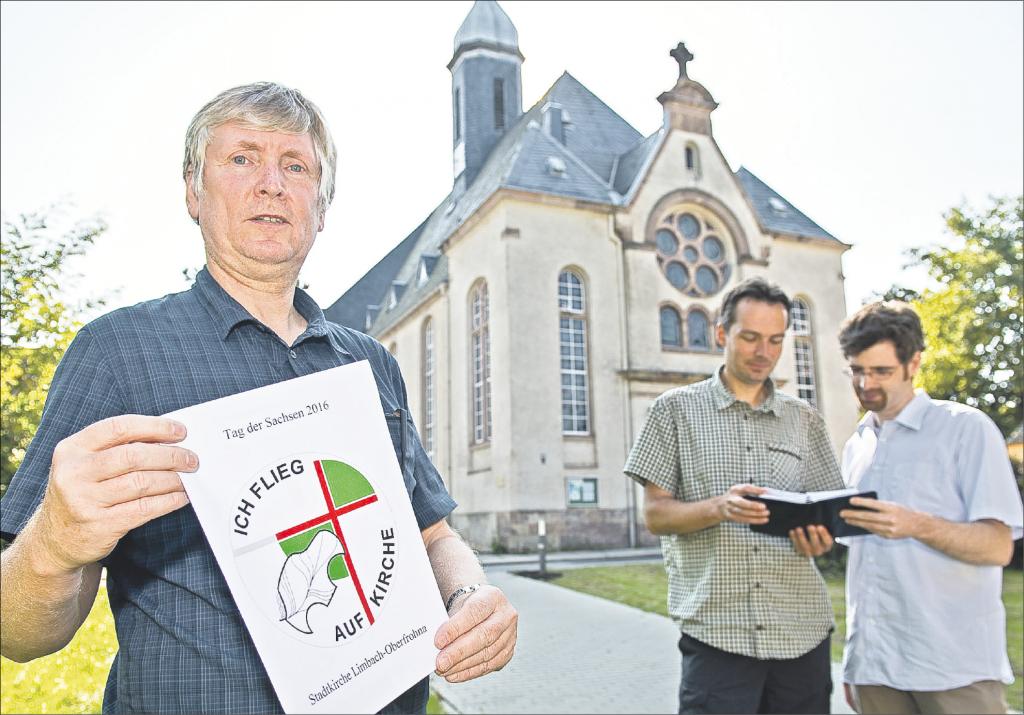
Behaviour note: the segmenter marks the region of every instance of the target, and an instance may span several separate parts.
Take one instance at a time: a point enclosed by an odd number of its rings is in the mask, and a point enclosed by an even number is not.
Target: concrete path
[[[676,713],[680,671],[677,629],[669,619],[617,603],[495,569],[487,569],[491,582],[503,589],[520,613],[518,645],[514,659],[503,671],[468,683],[451,684],[432,675],[432,684],[448,713]],[[852,713],[843,699],[837,667],[833,666],[833,679],[838,685],[833,695],[832,713]]]

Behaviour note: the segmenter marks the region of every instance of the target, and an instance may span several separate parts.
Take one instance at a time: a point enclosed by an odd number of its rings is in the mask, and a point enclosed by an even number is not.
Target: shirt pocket
[[[935,460],[927,459],[923,461],[895,463],[886,479],[887,483],[879,494],[879,498],[889,500],[911,509],[954,521],[966,520],[964,502],[953,482],[953,476],[942,462]],[[883,496],[886,492],[892,496]]]
[[[767,447],[770,472],[770,487],[786,491],[803,491],[801,478],[803,459],[798,450],[787,444],[769,443]]]
[[[409,422],[408,411],[402,408],[397,408],[391,411],[385,412],[385,416],[389,433],[394,447],[396,456],[407,491],[411,495],[415,487],[413,451],[410,445],[409,432],[411,428]]]

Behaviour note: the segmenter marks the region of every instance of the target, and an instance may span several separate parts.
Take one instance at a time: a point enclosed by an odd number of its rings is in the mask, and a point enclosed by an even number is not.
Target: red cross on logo
[[[319,516],[277,533],[276,537],[278,541],[324,523],[330,521],[341,545],[346,565],[354,586],[370,625],[374,624],[374,617],[370,610],[349,552],[338,518],[340,516],[377,501],[377,496],[373,494],[340,507],[335,506],[328,487],[322,465],[320,460],[316,460],[314,464],[322,491],[327,505],[327,513]]]

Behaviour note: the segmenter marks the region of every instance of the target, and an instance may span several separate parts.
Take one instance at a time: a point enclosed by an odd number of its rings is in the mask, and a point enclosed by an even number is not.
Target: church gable
[[[516,71],[501,81],[513,85],[508,104],[497,91],[499,83],[487,84],[487,97],[495,105],[486,112],[493,137],[480,145],[482,153],[468,165],[457,161],[452,189],[430,216],[326,311],[329,319],[375,334],[398,323],[448,277],[446,245],[451,237],[469,233],[495,193],[505,189],[603,205],[617,211],[616,226],[621,237],[632,243],[654,243],[654,213],[666,213],[665,201],[675,202],[680,209],[689,202],[717,216],[729,238],[730,253],[740,262],[767,260],[769,233],[837,240],[743,167],[734,175],[711,134],[710,114],[718,106],[708,90],[688,76],[687,65],[694,56],[681,44],[670,53],[681,67],[677,84],[658,98],[664,108],[663,127],[646,138],[566,71],[528,111],[520,114],[518,97],[520,55],[514,26],[495,3],[477,3],[456,39],[456,51],[452,61],[456,148],[474,138],[467,116],[471,74],[486,70],[484,61],[496,52]]]

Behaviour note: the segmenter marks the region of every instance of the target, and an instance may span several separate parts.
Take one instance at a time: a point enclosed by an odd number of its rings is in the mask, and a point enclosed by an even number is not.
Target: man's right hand
[[[767,489],[749,484],[733,485],[725,494],[718,498],[718,512],[723,521],[731,521],[737,523],[752,525],[767,524],[769,517],[769,511],[763,503],[743,498],[747,496],[753,496],[763,494]]]
[[[39,516],[45,526],[42,531],[48,542],[46,550],[56,571],[71,572],[105,558],[130,530],[186,505],[188,501],[178,472],[193,472],[198,466],[198,457],[189,450],[171,445],[184,439],[186,432],[184,425],[168,418],[136,415],[122,415],[100,421],[61,441],[54,450],[50,475]]]

